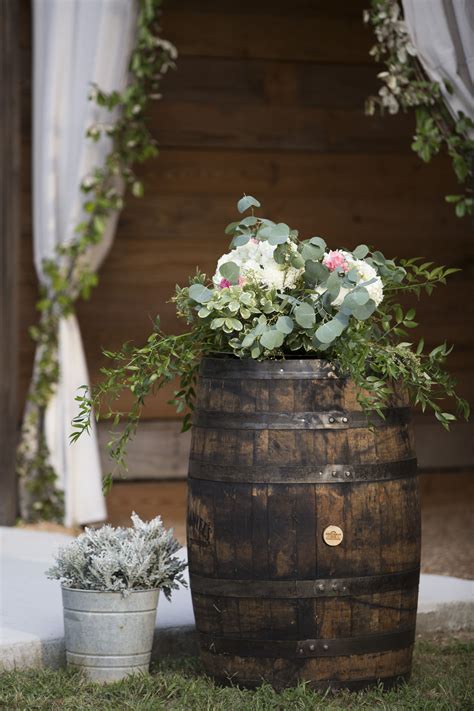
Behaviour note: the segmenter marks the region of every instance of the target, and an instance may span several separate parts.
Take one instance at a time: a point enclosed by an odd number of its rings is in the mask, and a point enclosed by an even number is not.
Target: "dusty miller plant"
[[[178,583],[185,584],[182,572],[187,565],[174,555],[180,547],[173,535],[173,531],[165,529],[159,516],[148,522],[143,522],[135,512],[131,517],[133,526],[129,528],[106,525],[98,529],[86,528],[84,533],[58,552],[55,565],[46,572],[47,577],[60,580],[64,587],[85,590],[103,591],[128,593],[133,590],[161,589],[169,600],[171,591],[178,588]]]

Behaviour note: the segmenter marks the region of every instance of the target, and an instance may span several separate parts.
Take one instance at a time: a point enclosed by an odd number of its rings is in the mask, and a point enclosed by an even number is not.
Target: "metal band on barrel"
[[[270,360],[261,362],[250,360],[234,359],[228,358],[203,358],[199,373],[200,378],[215,380],[252,380],[285,379],[298,380],[337,379],[346,380],[346,378],[339,378],[336,374],[336,367],[328,361],[313,359],[293,359],[277,361]]]
[[[319,657],[335,657],[359,654],[370,654],[403,649],[412,645],[415,637],[415,626],[394,632],[382,633],[346,638],[330,639],[313,639],[297,641],[223,638],[203,633],[199,633],[201,644],[203,649],[214,654],[224,654],[237,655],[243,657],[260,657],[300,659]]]
[[[256,598],[275,598],[280,599],[295,598],[344,597],[418,588],[420,568],[410,570],[397,573],[374,576],[305,580],[241,580],[209,578],[190,573],[191,588],[193,593],[219,597]]]
[[[366,482],[399,479],[413,477],[417,475],[417,461],[415,457],[411,459],[380,463],[362,464],[329,464],[320,466],[316,465],[290,465],[286,466],[268,465],[247,466],[218,464],[201,460],[191,459],[189,463],[189,478],[220,482],[251,483],[282,483],[286,484],[297,483],[317,483]]]
[[[339,411],[307,412],[288,412],[233,413],[218,411],[195,410],[193,417],[193,426],[210,429],[260,430],[344,430],[356,428],[383,427],[389,425],[400,425],[407,424],[410,420],[410,408],[392,408],[384,412],[385,418],[373,412],[368,415],[362,411],[343,412]]]

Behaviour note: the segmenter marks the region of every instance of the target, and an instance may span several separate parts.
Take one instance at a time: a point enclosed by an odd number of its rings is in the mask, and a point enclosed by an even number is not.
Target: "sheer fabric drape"
[[[455,118],[460,111],[474,120],[474,0],[402,0],[404,13],[410,37],[417,51],[418,57],[430,79],[441,83],[444,100]],[[443,86],[446,79],[452,87],[452,94]]]
[[[34,68],[33,173],[34,217],[34,261],[39,280],[44,282],[43,259],[56,259],[55,247],[73,240],[75,227],[83,218],[84,195],[80,189],[82,181],[96,167],[102,165],[110,147],[110,140],[106,137],[95,143],[85,136],[87,128],[95,122],[110,122],[111,114],[88,100],[93,82],[105,90],[123,90],[127,81],[127,68],[135,36],[136,0],[34,0]],[[74,445],[70,446],[71,419],[76,413],[75,397],[78,387],[88,383],[88,372],[78,322],[72,314],[60,322],[58,337],[58,352],[61,375],[59,384],[45,414],[45,432],[53,466],[59,477],[59,484],[65,495],[65,522],[67,526],[101,520],[106,517],[105,501],[101,489],[101,470],[95,426],[90,437],[84,436]],[[88,260],[94,270],[98,269],[112,242],[117,217],[110,220],[102,243],[91,250]]]

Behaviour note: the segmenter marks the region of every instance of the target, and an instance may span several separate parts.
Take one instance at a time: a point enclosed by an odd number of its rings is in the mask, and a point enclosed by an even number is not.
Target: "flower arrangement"
[[[253,214],[260,204],[253,196],[244,195],[236,205],[241,216],[224,229],[231,238],[230,250],[218,260],[216,270],[211,280],[198,271],[185,288],[176,287],[175,302],[178,314],[190,327],[186,333],[170,336],[162,333],[159,318],[146,344],[138,347],[128,344],[118,353],[105,353],[115,364],[103,370],[104,380],[90,393],[86,391],[77,397],[81,409],[74,421],[73,441],[89,428],[92,409],[101,405],[107,407],[106,415],[117,424],[125,417],[125,427],[112,438],[109,452],[120,466],[125,466],[126,444],[135,431],[145,397],[177,377],[181,382],[173,400],[178,412],[193,408],[195,378],[201,357],[211,354],[260,360],[308,356],[332,360],[341,375],[353,378],[359,390],[359,399],[364,408],[378,412],[382,417],[392,398],[395,382],[401,382],[414,404],[431,410],[446,429],[457,416],[443,407],[444,398],[451,398],[458,414],[468,417],[469,404],[455,393],[455,380],[443,367],[450,349],[443,343],[426,354],[422,338],[416,343],[408,339],[408,331],[417,326],[414,308],[404,309],[398,301],[399,294],[428,295],[451,274],[458,271],[418,259],[388,259],[380,252],[362,244],[353,249],[329,249],[324,239],[317,235],[300,241],[296,229]],[[135,396],[132,411],[125,416],[114,408],[114,401],[125,388]],[[183,430],[190,426],[190,412],[184,415]],[[107,475],[105,489],[111,485],[111,475]]]
[[[114,527],[107,525],[97,529],[88,529],[65,547],[61,548],[56,557],[56,564],[46,572],[47,577],[60,580],[64,587],[83,590],[121,592],[126,595],[135,590],[161,589],[167,598],[170,598],[172,589],[178,589],[178,583],[186,584],[181,573],[187,565],[174,555],[180,547],[171,530],[165,530],[159,516],[148,522],[143,522],[135,512],[131,517],[133,528]]]

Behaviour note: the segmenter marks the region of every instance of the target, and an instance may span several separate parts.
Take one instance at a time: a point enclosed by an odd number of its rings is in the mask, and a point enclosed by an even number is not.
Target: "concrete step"
[[[44,572],[52,564],[54,554],[59,547],[67,544],[71,537],[61,534],[0,527],[0,670],[45,666],[57,668],[65,663],[61,593],[59,583],[46,579]],[[432,575],[421,575],[417,632],[449,632],[474,628],[474,581]],[[194,624],[194,619],[189,588],[181,588],[174,592],[171,603],[160,595],[156,626],[153,655],[181,655],[198,653]],[[186,551],[184,547],[179,554],[185,560]]]

